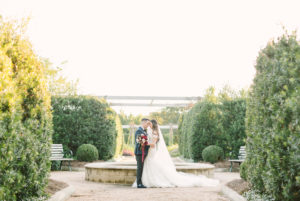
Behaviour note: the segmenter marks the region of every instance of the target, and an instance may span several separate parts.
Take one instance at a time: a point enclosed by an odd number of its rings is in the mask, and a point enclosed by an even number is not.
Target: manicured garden
[[[236,92],[227,87],[216,94],[214,87],[208,88],[203,98],[191,108],[185,109],[165,109],[160,113],[152,113],[149,117],[155,117],[162,122],[173,123],[179,119],[178,126],[174,139],[165,133],[169,152],[174,157],[180,157],[198,162],[205,162],[219,164],[230,159],[238,159],[240,146],[246,146],[246,158],[239,168],[241,179],[227,185],[245,196],[249,200],[291,201],[300,200],[300,45],[295,34],[286,34],[275,40],[269,42],[265,48],[260,51],[255,65],[256,74],[250,89]],[[69,84],[64,85],[66,91],[56,89],[60,87],[49,64],[35,53],[30,42],[24,35],[25,28],[22,24],[12,21],[5,21],[0,17],[0,156],[0,200],[46,200],[55,190],[53,182],[47,188],[50,170],[57,170],[61,161],[50,161],[52,143],[63,145],[64,155],[79,161],[91,162],[99,160],[105,161],[123,156],[133,156],[133,142],[127,129],[123,131],[122,125],[125,121],[124,115],[118,115],[105,100],[90,96],[78,95],[71,90]],[[138,117],[133,120],[138,123]]]

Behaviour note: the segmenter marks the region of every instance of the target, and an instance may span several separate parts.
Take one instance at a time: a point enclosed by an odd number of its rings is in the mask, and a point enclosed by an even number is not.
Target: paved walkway
[[[57,180],[65,182],[75,187],[75,193],[67,201],[112,201],[137,201],[141,200],[144,201],[228,201],[230,200],[220,193],[221,186],[213,187],[206,187],[184,188],[153,188],[141,189],[131,188],[130,186],[122,185],[118,185],[104,184],[95,182],[85,181],[85,172],[76,172],[58,171],[56,172],[51,172],[51,178]],[[215,178],[220,180],[223,184],[235,179],[239,178],[239,173],[215,173]]]

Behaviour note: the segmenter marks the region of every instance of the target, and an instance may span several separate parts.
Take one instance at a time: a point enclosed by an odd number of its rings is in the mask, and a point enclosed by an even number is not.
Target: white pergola
[[[107,100],[110,104],[112,106],[141,106],[160,107],[186,107],[193,103],[198,101],[201,100],[201,97],[179,97],[161,96],[99,96],[99,98],[103,98]],[[121,101],[123,100],[146,100],[150,102],[148,103],[137,103],[127,102],[125,103]],[[186,101],[184,102],[170,104],[172,103],[154,103],[154,101]],[[117,100],[120,102],[110,102],[110,100]]]
[[[127,106],[131,107],[132,106],[137,107],[135,106],[148,107],[188,107],[192,105],[196,102],[202,99],[200,98],[202,97],[181,97],[159,96],[110,96],[106,95],[104,96],[99,96],[99,98],[105,98],[110,105],[111,106]],[[140,126],[136,125],[132,124],[133,125],[122,125],[123,129],[129,129],[130,133],[128,137],[128,142],[134,143],[134,136],[135,130]],[[174,125],[170,124],[171,125],[160,125],[161,130],[162,129],[169,129],[169,138],[171,141],[171,145],[173,142],[173,129],[178,129],[178,125]],[[153,103],[156,101],[181,101],[178,103],[179,102],[173,103]],[[133,101],[149,101],[148,103],[139,103]],[[119,102],[114,102],[111,100],[116,100]],[[133,102],[128,102],[128,100],[132,100]],[[123,101],[125,100],[126,102]]]

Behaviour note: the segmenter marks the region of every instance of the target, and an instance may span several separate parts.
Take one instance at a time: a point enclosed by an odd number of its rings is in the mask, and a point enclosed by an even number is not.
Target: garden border
[[[234,201],[246,201],[246,199],[235,191],[230,188],[225,185],[227,184],[223,184],[221,188],[221,192],[231,200]]]
[[[71,195],[75,192],[75,188],[74,187],[69,185],[69,186],[59,191],[52,195],[48,201],[64,201],[71,197]]]

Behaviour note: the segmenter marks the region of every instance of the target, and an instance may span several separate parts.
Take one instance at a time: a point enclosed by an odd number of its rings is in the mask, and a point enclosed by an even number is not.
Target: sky
[[[57,66],[63,62],[68,61],[63,66],[63,74],[70,80],[79,80],[79,90],[80,94],[101,95],[197,96],[201,96],[210,85],[220,90],[224,85],[228,85],[237,90],[250,87],[255,73],[255,61],[259,52],[272,38],[276,38],[284,32],[281,26],[285,26],[288,32],[300,28],[300,0],[212,0],[208,1],[170,0],[153,0],[149,1],[137,0],[114,0],[107,1],[95,0],[0,0],[0,15],[9,19],[20,19],[27,16],[31,17],[27,33],[36,53],[41,56],[48,58]],[[146,108],[121,108],[134,113],[143,113],[150,110]]]

